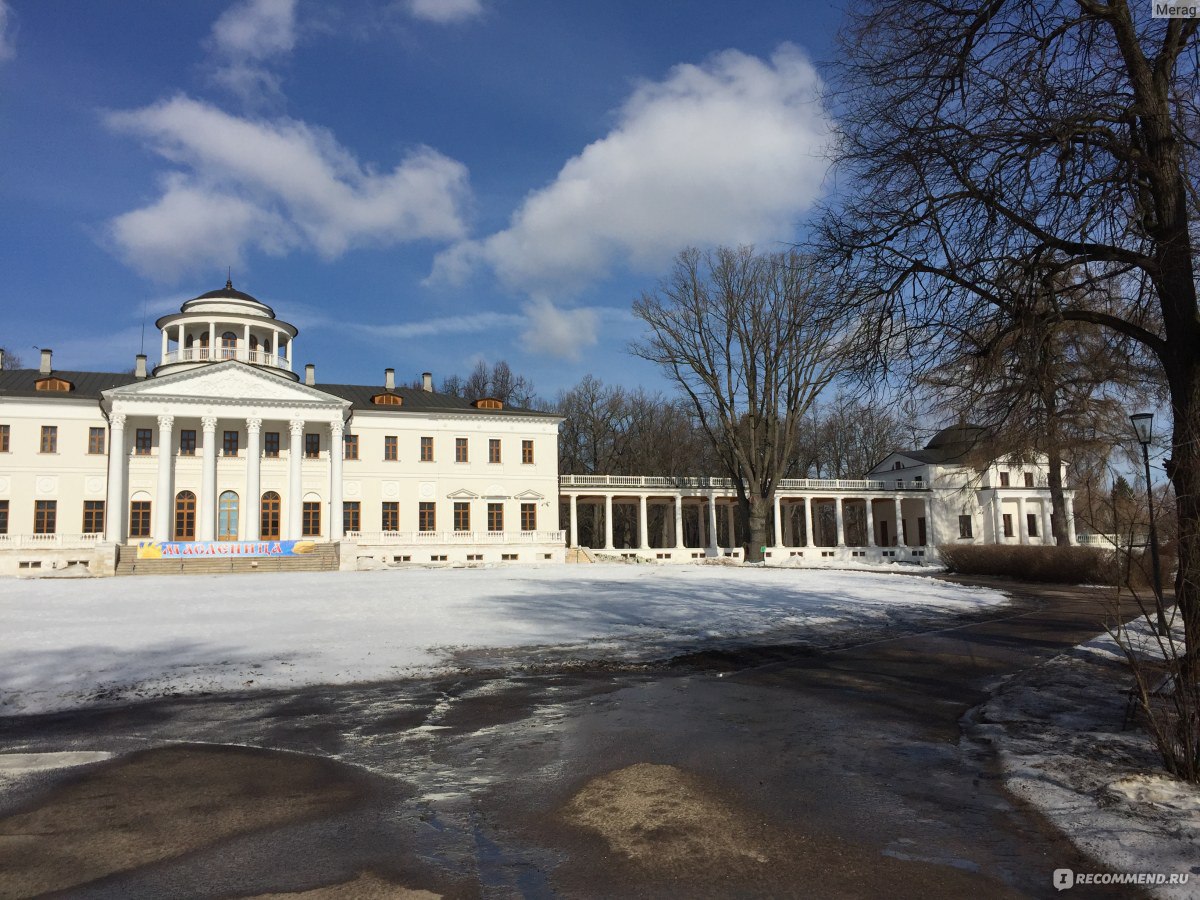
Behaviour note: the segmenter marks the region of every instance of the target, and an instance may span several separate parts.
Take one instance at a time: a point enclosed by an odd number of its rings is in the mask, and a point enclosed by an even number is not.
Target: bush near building
[[[939,547],[940,558],[950,571],[956,574],[998,576],[1022,581],[1062,583],[1115,584],[1123,571],[1118,567],[1115,553],[1094,547],[1064,546],[990,545],[944,545]]]

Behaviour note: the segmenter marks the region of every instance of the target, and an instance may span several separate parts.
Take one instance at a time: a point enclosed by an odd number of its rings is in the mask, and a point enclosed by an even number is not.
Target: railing
[[[104,538],[102,533],[83,533],[77,534],[59,533],[49,534],[12,534],[0,535],[0,550],[57,549],[84,549],[93,547]]]
[[[731,479],[714,477],[607,476],[602,475],[562,475],[560,479],[560,488],[633,488],[710,489],[732,491],[734,487]],[[831,479],[782,479],[777,486],[780,490],[813,491],[868,491],[873,492],[903,490],[924,490],[929,487],[924,481]]]
[[[1147,535],[1124,535],[1100,533],[1098,534],[1078,534],[1076,541],[1079,546],[1089,546],[1102,547],[1106,549],[1120,549],[1143,548],[1147,546],[1149,539]]]
[[[544,543],[565,544],[565,531],[514,531],[495,532],[447,531],[379,531],[375,532],[347,531],[344,538],[363,544],[414,545],[447,544],[539,544]]]
[[[162,358],[163,365],[179,362],[202,362],[235,359],[252,364],[270,366],[291,371],[291,363],[287,357],[256,350],[248,350],[241,348],[219,348],[212,350],[207,347],[192,347],[167,352]]]

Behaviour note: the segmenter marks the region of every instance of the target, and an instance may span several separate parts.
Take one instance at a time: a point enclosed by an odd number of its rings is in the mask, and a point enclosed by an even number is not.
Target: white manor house
[[[44,575],[84,564],[94,574],[296,568],[340,568],[564,562],[570,547],[572,560],[618,555],[674,562],[742,554],[742,536],[734,524],[736,497],[728,480],[558,474],[558,415],[510,407],[491,397],[465,399],[435,392],[428,372],[421,388],[397,387],[391,368],[376,385],[323,384],[310,364],[301,376],[294,363],[297,328],[277,318],[271,307],[227,284],[184,303],[179,312],[158,319],[162,349],[152,369],[143,354],[126,374],[57,370],[50,349],[42,350],[39,368],[0,370],[0,575]],[[784,480],[776,496],[768,562],[810,565],[930,561],[944,543],[1051,543],[1051,514],[1045,460],[1022,464],[995,459],[980,469],[964,462],[980,435],[968,425],[939,432],[924,450],[892,453],[861,480]],[[1067,529],[1075,540],[1068,490]]]

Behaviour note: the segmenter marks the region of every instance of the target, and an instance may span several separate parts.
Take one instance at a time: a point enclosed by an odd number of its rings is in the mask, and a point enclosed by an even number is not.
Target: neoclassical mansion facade
[[[294,361],[297,329],[260,301],[226,283],[157,321],[161,342],[157,365],[140,354],[130,373],[56,370],[51,350],[42,350],[39,368],[0,370],[0,575],[42,575],[85,564],[95,575],[154,570],[154,560],[189,562],[323,555],[331,568],[563,562],[570,547],[590,546],[596,555],[635,556],[669,563],[741,554],[732,487],[726,480],[558,475],[558,415],[508,407],[495,397],[463,398],[437,393],[427,372],[420,388],[397,387],[392,368],[376,385],[320,384],[311,364],[300,373]],[[1051,528],[1045,461],[968,466],[964,430],[946,429],[923,450],[891,454],[861,480],[792,480],[783,482],[776,498],[768,561],[805,565],[931,561],[939,542],[1048,542]]]

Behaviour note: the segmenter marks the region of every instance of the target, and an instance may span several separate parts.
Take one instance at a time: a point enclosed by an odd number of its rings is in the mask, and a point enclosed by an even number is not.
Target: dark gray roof
[[[314,388],[352,402],[352,410],[372,410],[384,412],[403,410],[435,411],[498,416],[512,415],[537,416],[557,418],[557,414],[540,411],[513,407],[501,409],[479,409],[473,406],[469,400],[449,394],[430,392],[415,388],[399,387],[390,392],[380,385],[373,386],[317,383]],[[402,406],[380,406],[373,403],[371,398],[382,393],[391,393],[402,398]]]
[[[969,457],[975,458],[987,455],[991,438],[991,431],[983,426],[968,424],[961,424],[945,428],[935,433],[924,449],[897,451],[898,454],[925,464],[940,464],[957,462],[966,463]]]
[[[117,373],[53,370],[49,376],[44,376],[39,369],[12,369],[0,371],[0,397],[36,397],[47,400],[100,399],[102,391],[136,382],[138,378],[131,372]],[[75,389],[69,392],[37,391],[34,384],[43,377],[58,377],[73,384]]]

